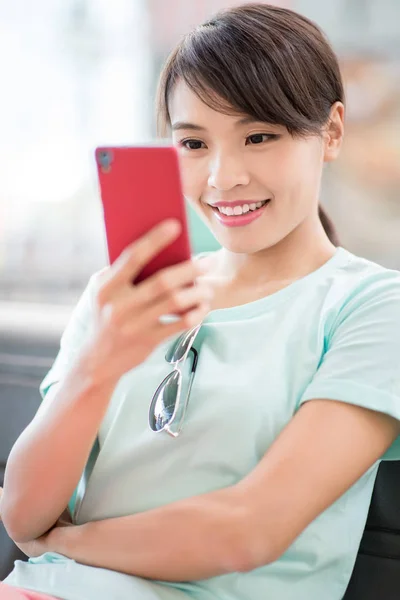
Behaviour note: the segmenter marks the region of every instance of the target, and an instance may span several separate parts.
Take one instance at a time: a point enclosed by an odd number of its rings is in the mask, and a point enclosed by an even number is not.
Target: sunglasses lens
[[[167,352],[166,357],[166,361],[170,363],[175,363],[181,361],[184,357],[189,347],[192,345],[193,341],[197,334],[200,326],[196,326],[196,328],[190,330],[181,335]]]
[[[149,423],[152,430],[157,431],[162,430],[171,420],[174,413],[179,391],[179,387],[181,375],[179,371],[174,371],[168,375],[160,385],[154,396],[150,407],[149,416]]]

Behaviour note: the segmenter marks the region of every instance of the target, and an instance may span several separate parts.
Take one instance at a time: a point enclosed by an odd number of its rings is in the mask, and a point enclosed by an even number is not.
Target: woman
[[[355,256],[331,242],[317,217],[322,165],[337,158],[343,138],[344,96],[337,60],[320,30],[305,18],[291,11],[256,3],[224,12],[188,35],[170,57],[160,78],[159,123],[170,128],[181,158],[184,193],[221,244],[223,250],[167,270],[134,288],[130,283],[140,267],[179,233],[176,223],[166,223],[127,250],[115,266],[92,278],[62,339],[60,354],[41,387],[45,399],[40,411],[13,448],[6,473],[2,513],[8,532],[36,559],[17,565],[5,583],[69,600],[113,598],[167,599],[231,599],[340,600],[346,590],[362,535],[378,465],[383,458],[399,458],[400,378],[400,274]],[[204,321],[182,368],[185,383],[197,352],[197,369],[181,432],[153,431],[149,424],[149,405],[157,387],[173,369],[165,352],[176,353],[176,335]],[[89,465],[79,487],[73,526],[51,528],[65,507],[88,461]],[[178,310],[183,314],[178,322],[159,322],[161,316]],[[158,427],[157,405],[151,404],[150,421],[154,430]]]

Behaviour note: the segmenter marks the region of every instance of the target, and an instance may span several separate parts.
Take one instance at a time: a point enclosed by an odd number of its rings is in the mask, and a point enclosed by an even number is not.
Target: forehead
[[[240,116],[238,113],[230,115],[225,114],[207,105],[188,87],[184,81],[178,80],[172,89],[169,100],[169,112],[172,124],[177,121],[181,122],[192,121],[197,122],[212,119],[217,119],[221,122],[232,123],[237,121]]]

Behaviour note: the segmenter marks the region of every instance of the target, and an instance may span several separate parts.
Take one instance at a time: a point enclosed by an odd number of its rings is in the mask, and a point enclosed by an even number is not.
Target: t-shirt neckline
[[[253,317],[265,312],[278,304],[285,302],[295,294],[298,294],[301,289],[311,284],[316,280],[335,270],[339,267],[349,263],[352,255],[342,247],[337,247],[333,256],[320,267],[310,273],[277,291],[271,294],[257,300],[237,306],[212,310],[203,321],[203,324],[223,322],[244,318]],[[202,256],[206,255],[205,252]]]

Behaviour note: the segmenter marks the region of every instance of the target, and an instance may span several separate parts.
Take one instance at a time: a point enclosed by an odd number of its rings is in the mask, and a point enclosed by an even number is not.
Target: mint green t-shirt
[[[159,346],[143,364],[122,377],[112,397],[98,435],[99,451],[89,477],[83,478],[78,493],[74,518],[77,524],[142,512],[188,497],[234,485],[254,469],[282,430],[303,403],[316,398],[332,399],[383,412],[400,419],[400,273],[386,269],[339,248],[333,257],[319,269],[272,295],[244,305],[212,311],[205,321],[196,344],[199,360],[183,432],[176,440],[163,433],[154,434],[148,427],[148,409],[154,391],[172,367],[163,359],[170,340]],[[65,600],[177,600],[181,599],[214,600],[341,600],[349,581],[364,528],[379,461],[355,485],[311,523],[277,561],[248,573],[234,573],[200,581],[172,583],[148,581],[137,577],[82,565],[58,554],[48,554],[27,563],[19,562],[5,582],[56,596]],[[91,330],[93,314],[92,300],[98,277],[93,276],[63,336],[59,355],[42,385],[43,395],[56,382],[61,381]],[[398,439],[383,458],[400,459],[400,445]]]

